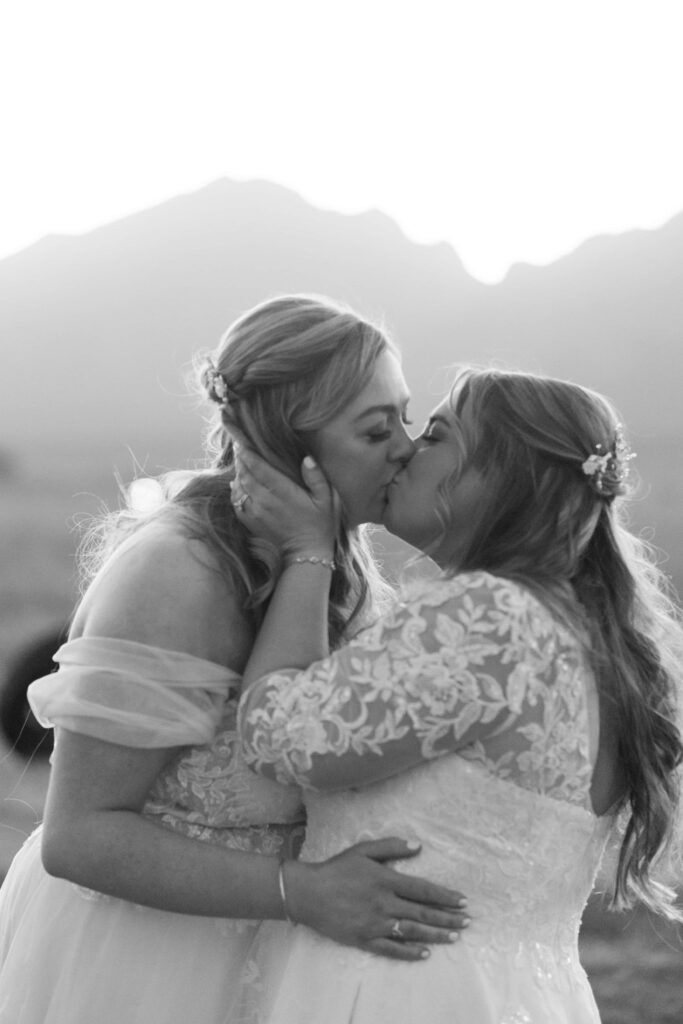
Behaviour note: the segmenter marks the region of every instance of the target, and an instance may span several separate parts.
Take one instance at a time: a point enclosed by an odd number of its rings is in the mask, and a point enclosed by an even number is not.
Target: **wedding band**
[[[246,501],[250,498],[249,494],[245,492],[237,501],[233,502],[233,506],[236,511],[241,511]]]
[[[393,923],[390,931],[392,938],[401,939],[403,938],[403,933],[401,929],[400,923],[397,918]]]

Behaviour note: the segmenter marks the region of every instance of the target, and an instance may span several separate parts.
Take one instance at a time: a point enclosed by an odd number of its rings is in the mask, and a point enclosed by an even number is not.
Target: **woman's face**
[[[388,498],[383,524],[392,533],[421,550],[425,550],[439,537],[442,528],[436,513],[440,495],[445,495],[450,511],[448,532],[429,554],[436,562],[452,562],[467,539],[475,521],[477,503],[483,493],[483,484],[480,472],[470,467],[458,475],[457,471],[464,459],[458,421],[451,408],[451,402],[448,397],[433,412],[423,433],[416,441],[416,449],[412,459],[396,476],[389,489]],[[455,473],[455,477],[444,492],[442,485]]]
[[[312,453],[339,495],[344,509],[346,524],[351,527],[367,522],[382,522],[387,499],[387,490],[397,472],[413,454],[414,445],[406,430],[406,409],[410,397],[399,362],[391,352],[385,351],[378,358],[371,378],[353,401],[333,420],[316,432],[312,442]]]

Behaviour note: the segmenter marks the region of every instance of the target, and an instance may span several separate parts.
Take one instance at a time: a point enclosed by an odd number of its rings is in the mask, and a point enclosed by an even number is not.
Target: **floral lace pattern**
[[[167,822],[171,818],[202,828],[223,830],[280,823],[295,823],[304,821],[300,790],[290,785],[283,787],[256,775],[245,762],[236,730],[237,697],[231,697],[226,703],[220,727],[213,741],[205,745],[185,748],[157,779],[145,805],[145,814],[159,816]]]
[[[240,722],[245,756],[256,770],[283,783],[296,783],[309,788],[338,789],[387,778],[417,764],[454,752],[483,765],[493,774],[527,789],[589,808],[590,765],[585,690],[594,683],[579,643],[526,588],[486,573],[471,573],[424,586],[341,650],[304,671],[283,670],[258,681],[243,699]]]
[[[274,922],[263,925],[245,968],[241,1024],[351,1024],[376,1024],[377,1019],[409,1024],[419,1019],[441,1024],[545,1024],[550,1020],[597,1024],[600,1018],[578,955],[578,928],[613,822],[591,812],[589,705],[595,686],[580,644],[526,589],[484,573],[462,575],[415,592],[346,648],[305,671],[281,671],[259,681],[243,699],[240,723],[248,758],[262,773],[303,784],[308,821],[301,859],[320,862],[356,842],[390,836],[419,840],[419,856],[394,863],[398,871],[431,880],[466,894],[471,923],[455,944],[434,946],[425,963],[405,965],[334,943],[304,927],[292,928],[285,940]]]

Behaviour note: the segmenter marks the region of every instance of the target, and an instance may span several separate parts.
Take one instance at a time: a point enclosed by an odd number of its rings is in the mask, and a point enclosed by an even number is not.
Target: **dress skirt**
[[[381,957],[337,945],[304,927],[265,921],[255,940],[254,948],[245,971],[240,1009],[234,1016],[234,1024],[600,1024],[600,1017],[588,980],[579,962],[558,964],[554,952],[537,944],[506,951],[483,948],[477,940],[474,925],[472,937],[465,934],[450,946],[432,946],[429,959],[410,963]]]
[[[19,851],[0,890],[0,1024],[227,1024],[234,1019],[233,1007],[245,961],[259,923],[179,914],[151,909],[82,889],[67,881],[49,876],[41,865],[39,828]]]

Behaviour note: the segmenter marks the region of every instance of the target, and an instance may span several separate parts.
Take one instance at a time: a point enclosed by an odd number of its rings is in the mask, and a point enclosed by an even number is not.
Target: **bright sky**
[[[80,233],[225,176],[237,179],[265,178],[292,188],[316,205],[349,213],[379,207],[417,241],[450,241],[474,276],[495,281],[516,261],[550,262],[597,233],[658,226],[683,209],[683,59],[683,2],[675,0],[385,0],[121,0],[108,5],[91,0],[19,0],[0,15],[0,259],[51,232]]]

